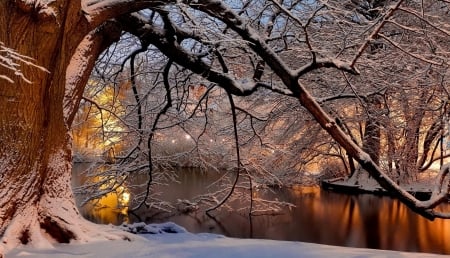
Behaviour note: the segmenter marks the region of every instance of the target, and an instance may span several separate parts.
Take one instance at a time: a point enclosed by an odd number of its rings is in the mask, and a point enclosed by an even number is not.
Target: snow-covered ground
[[[55,249],[36,249],[24,246],[16,249],[7,254],[5,258],[22,257],[53,257],[57,258],[82,257],[134,258],[143,257],[173,258],[202,257],[231,257],[235,258],[242,257],[256,257],[261,258],[268,257],[298,257],[307,258],[312,257],[355,258],[372,257],[376,258],[389,257],[424,257],[447,257],[442,255],[422,253],[413,253],[367,249],[363,249],[331,246],[299,242],[230,238],[213,234],[193,234],[172,223],[164,223],[156,225],[146,225],[138,224],[126,228],[131,231],[138,231],[142,237],[130,242],[126,241],[102,241],[85,244],[76,243],[55,245]]]

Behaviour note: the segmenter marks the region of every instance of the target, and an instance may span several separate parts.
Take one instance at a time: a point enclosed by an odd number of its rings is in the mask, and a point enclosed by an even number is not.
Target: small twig
[[[234,191],[238,182],[240,174],[241,164],[240,154],[239,141],[237,127],[237,118],[235,104],[232,96],[228,91],[227,94],[230,104],[232,113],[233,121],[234,136],[235,142],[235,147],[237,159],[237,170],[235,179],[231,188],[227,195],[218,204],[213,207],[207,209],[205,212],[209,215],[210,212],[218,208],[224,204],[230,197]]]

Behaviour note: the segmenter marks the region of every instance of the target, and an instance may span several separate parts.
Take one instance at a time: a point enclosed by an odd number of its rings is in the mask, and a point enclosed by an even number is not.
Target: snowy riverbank
[[[298,242],[230,238],[213,234],[193,234],[172,223],[166,223],[155,225],[147,225],[144,230],[141,223],[139,226],[142,238],[131,242],[125,241],[102,241],[85,244],[57,244],[54,249],[36,249],[29,247],[20,247],[7,254],[6,258],[23,257],[51,257],[60,258],[93,257],[127,258],[150,257],[166,258],[211,257],[221,258],[232,257],[256,257],[261,258],[268,257],[292,257],[313,258],[330,257],[336,258],[389,257],[416,257],[427,258],[448,257],[442,255],[422,253],[413,253],[367,249],[340,247]],[[131,227],[132,231],[138,227]]]

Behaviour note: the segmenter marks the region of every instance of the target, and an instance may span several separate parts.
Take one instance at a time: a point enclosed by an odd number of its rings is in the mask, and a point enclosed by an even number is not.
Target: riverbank
[[[345,178],[336,178],[332,179],[325,179],[320,181],[320,185],[322,189],[331,191],[336,192],[348,194],[371,194],[383,196],[391,196],[391,194],[374,181],[369,183],[361,184],[356,184],[348,182]],[[420,181],[402,185],[403,189],[404,189],[419,200],[427,200],[431,197],[433,181],[428,180],[426,181]]]
[[[27,257],[42,258],[52,257],[63,258],[90,257],[130,258],[147,257],[181,258],[212,257],[218,258],[239,257],[269,258],[274,257],[295,258],[299,257],[306,258],[321,258],[325,257],[344,258],[378,258],[382,257],[397,258],[415,257],[420,258],[439,258],[447,256],[427,253],[401,252],[359,248],[340,247],[300,242],[295,242],[268,240],[228,238],[221,235],[202,233],[204,234],[193,234],[175,225],[171,226],[171,230],[167,230],[167,224],[152,225],[155,234],[141,234],[142,238],[131,242],[125,241],[104,241],[85,244],[76,243],[72,244],[57,244],[54,249],[38,249],[25,246],[20,247],[7,254],[6,257],[11,258]],[[178,233],[166,233],[169,231]]]

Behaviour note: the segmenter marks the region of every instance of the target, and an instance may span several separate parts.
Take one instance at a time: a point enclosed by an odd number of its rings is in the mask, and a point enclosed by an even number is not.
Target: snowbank
[[[7,254],[6,258],[21,257],[52,257],[63,258],[86,257],[134,258],[145,257],[166,258],[211,257],[219,258],[232,257],[256,257],[260,258],[279,257],[287,258],[292,257],[313,258],[326,257],[341,258],[386,257],[393,258],[400,257],[404,258],[411,257],[432,258],[445,257],[441,255],[421,253],[413,253],[367,249],[363,249],[331,246],[299,242],[247,239],[236,239],[213,234],[193,234],[188,232],[183,228],[173,223],[153,224],[148,225],[137,223],[132,225],[120,226],[128,231],[140,233],[143,237],[133,242],[121,241],[102,241],[85,244],[79,243],[55,245],[54,249],[34,249],[26,246],[18,248]]]

